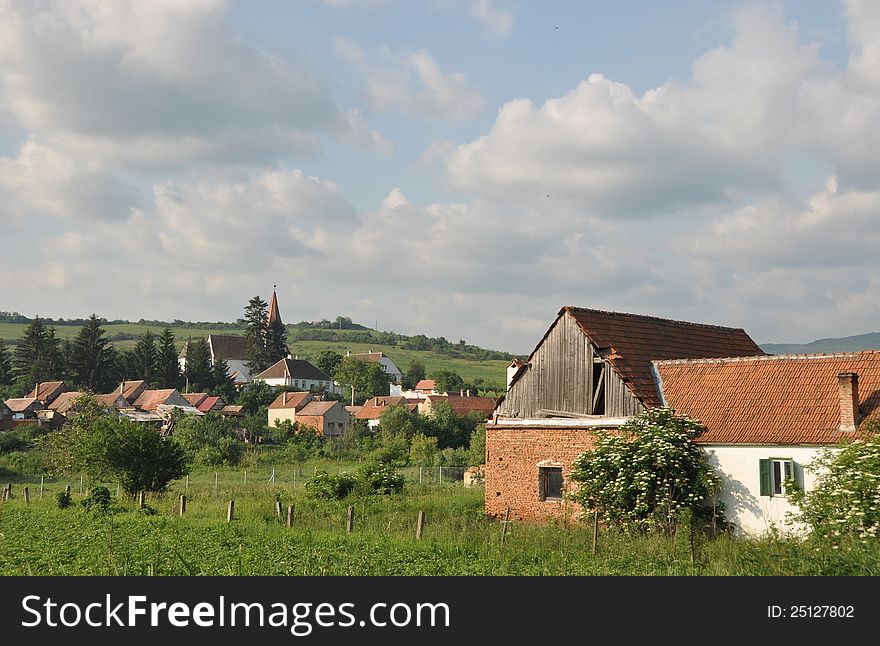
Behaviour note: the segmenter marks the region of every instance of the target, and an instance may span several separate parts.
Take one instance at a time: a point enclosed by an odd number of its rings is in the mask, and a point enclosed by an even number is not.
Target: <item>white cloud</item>
[[[311,152],[315,133],[348,136],[351,118],[337,106],[315,64],[306,55],[290,51],[282,57],[258,47],[231,31],[226,21],[228,1],[206,0],[188,3],[162,1],[21,3],[4,0],[0,2],[0,100],[6,107],[4,118],[75,155],[105,154],[108,160],[148,164],[151,156],[189,164],[192,160],[237,163]],[[353,137],[370,145],[375,143],[354,133]]]
[[[337,55],[359,68],[366,78],[365,97],[368,104],[374,109],[381,112],[398,108],[410,114],[448,121],[462,121],[472,118],[484,110],[485,100],[481,92],[469,83],[465,74],[459,72],[445,73],[429,51],[423,49],[412,52],[395,52],[387,48],[380,49],[372,61],[357,43],[349,38],[337,37],[334,42]]]
[[[496,38],[502,38],[508,36],[512,31],[514,19],[512,11],[508,9],[502,9],[494,6],[493,0],[472,0],[471,5],[470,12],[473,17],[480,22],[489,35]]]

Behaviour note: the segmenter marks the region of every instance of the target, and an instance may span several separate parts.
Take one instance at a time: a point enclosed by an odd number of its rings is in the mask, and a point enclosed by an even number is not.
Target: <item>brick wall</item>
[[[581,513],[580,507],[570,501],[539,501],[539,466],[561,466],[565,491],[573,491],[568,479],[572,463],[582,452],[592,447],[594,435],[592,430],[584,428],[516,428],[486,424],[486,445],[485,490],[487,515],[503,516],[509,505],[511,519],[534,521],[539,520],[574,518]]]
[[[317,435],[325,435],[324,420],[324,416],[322,415],[317,416],[311,415],[306,416],[302,415],[297,415],[296,420],[301,429],[310,428],[314,430]]]

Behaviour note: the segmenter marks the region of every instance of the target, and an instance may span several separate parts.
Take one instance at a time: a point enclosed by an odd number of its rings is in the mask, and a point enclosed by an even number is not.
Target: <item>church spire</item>
[[[278,325],[282,324],[275,291],[277,286],[273,284],[273,292],[268,312],[267,325],[270,328],[277,324]]]

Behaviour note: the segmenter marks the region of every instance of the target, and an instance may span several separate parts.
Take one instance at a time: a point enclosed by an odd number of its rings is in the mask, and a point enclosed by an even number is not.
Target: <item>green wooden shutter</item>
[[[770,459],[760,459],[759,462],[760,484],[760,496],[772,496],[773,489],[772,484]]]

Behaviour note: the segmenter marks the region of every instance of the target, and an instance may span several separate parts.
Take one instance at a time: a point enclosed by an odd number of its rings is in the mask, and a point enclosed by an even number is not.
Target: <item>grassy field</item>
[[[421,485],[411,481],[401,496],[354,498],[337,502],[309,500],[299,479],[294,485],[292,467],[277,465],[275,483],[268,482],[272,467],[250,470],[247,485],[242,471],[220,470],[216,489],[213,470],[196,473],[187,481],[176,482],[167,494],[148,496],[146,514],[128,500],[116,501],[112,516],[93,515],[78,504],[59,510],[53,497],[67,482],[47,483],[43,499],[39,499],[39,481],[30,484],[30,505],[23,502],[21,483],[15,485],[13,500],[0,503],[0,573],[11,575],[613,575],[880,575],[880,544],[834,546],[795,540],[746,541],[723,536],[713,541],[699,536],[692,565],[687,538],[634,537],[601,530],[596,555],[592,553],[592,526],[574,520],[569,526],[510,523],[503,542],[501,522],[484,516],[482,488],[465,489],[459,484]],[[284,517],[289,504],[296,505],[293,529],[273,513],[276,498],[281,501]],[[427,522],[422,540],[414,538],[418,510],[426,511]],[[349,504],[355,508],[354,532],[346,534],[345,521]],[[177,515],[178,497],[187,488],[187,515]],[[235,499],[235,519],[226,523],[228,500]],[[79,500],[78,479],[73,479],[74,500]],[[355,465],[332,465],[329,470],[351,468]]]
[[[506,371],[507,361],[493,360],[477,361],[450,357],[436,352],[409,350],[379,344],[320,341],[297,341],[289,343],[290,351],[300,357],[314,362],[322,351],[331,350],[344,356],[348,350],[352,352],[381,351],[390,357],[401,370],[405,370],[413,360],[421,361],[429,374],[436,369],[452,370],[468,381],[480,378],[503,386],[506,382]],[[148,330],[159,336],[163,331],[161,327],[133,324],[103,325],[108,339],[120,334],[136,337]],[[210,334],[242,334],[241,330],[203,329],[177,327],[172,329],[179,348],[188,338],[205,338]],[[7,341],[21,339],[27,324],[0,323],[0,339]],[[56,333],[61,339],[75,337],[81,326],[56,326]],[[133,347],[135,339],[113,341],[114,345],[121,348]]]

